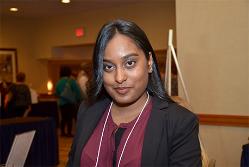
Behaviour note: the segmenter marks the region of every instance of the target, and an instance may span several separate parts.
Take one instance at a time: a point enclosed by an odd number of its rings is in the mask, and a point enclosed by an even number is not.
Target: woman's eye
[[[126,67],[130,67],[128,68],[134,67],[134,66],[136,62],[132,60],[131,61],[127,61],[126,63]]]
[[[109,72],[107,71],[112,71],[112,70],[114,67],[112,65],[104,64],[104,68],[103,66],[105,72],[106,71]]]

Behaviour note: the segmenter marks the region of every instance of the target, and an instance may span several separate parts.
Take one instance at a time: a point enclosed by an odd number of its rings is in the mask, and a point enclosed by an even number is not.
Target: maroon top
[[[126,129],[123,134],[119,145],[117,149],[117,155],[116,164],[118,164],[119,159],[126,140],[133,126],[136,121],[136,118],[132,121],[128,123],[123,123],[118,126],[114,123],[110,113],[105,129],[103,137],[102,142],[99,158],[98,167],[109,167],[113,166],[113,155],[115,148],[115,134],[116,130],[120,127]],[[150,99],[148,103],[140,117],[128,141],[125,149],[120,163],[120,167],[123,166],[141,166],[142,150],[145,130],[147,123],[149,117],[152,109],[152,100]],[[102,117],[96,128],[83,149],[81,156],[81,162],[80,167],[94,167],[97,159],[97,153],[101,136],[101,134],[103,129],[104,123],[106,119],[109,107],[108,107]]]

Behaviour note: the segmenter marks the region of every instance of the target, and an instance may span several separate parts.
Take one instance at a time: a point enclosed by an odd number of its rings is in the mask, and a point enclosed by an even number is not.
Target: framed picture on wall
[[[0,48],[0,81],[10,82],[14,82],[16,81],[17,65],[17,51],[16,49],[12,49]]]

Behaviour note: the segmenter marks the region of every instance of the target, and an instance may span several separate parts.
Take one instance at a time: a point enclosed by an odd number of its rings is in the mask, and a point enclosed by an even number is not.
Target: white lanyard
[[[118,167],[120,166],[120,162],[121,162],[124,151],[126,147],[128,141],[138,121],[139,120],[142,113],[144,109],[147,104],[149,99],[149,95],[147,91],[147,99],[137,118],[136,121],[133,126],[126,140],[121,153],[118,163]],[[97,167],[99,158],[100,152],[101,147],[104,133],[107,121],[109,117],[110,112],[113,104],[113,102],[111,102],[111,104],[109,108],[107,116],[104,123],[104,127],[103,127],[100,140],[98,150],[97,157],[95,165],[95,167]]]

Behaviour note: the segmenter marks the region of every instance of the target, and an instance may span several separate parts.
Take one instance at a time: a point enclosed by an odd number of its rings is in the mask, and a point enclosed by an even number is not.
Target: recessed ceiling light
[[[9,11],[16,12],[18,11],[18,8],[13,7],[9,9],[11,10]]]
[[[61,0],[62,3],[70,3],[70,0]]]

